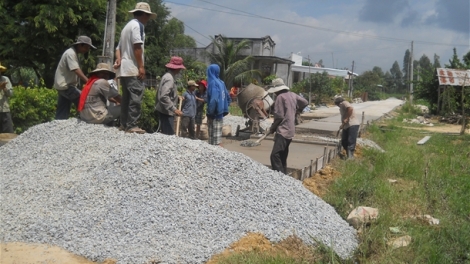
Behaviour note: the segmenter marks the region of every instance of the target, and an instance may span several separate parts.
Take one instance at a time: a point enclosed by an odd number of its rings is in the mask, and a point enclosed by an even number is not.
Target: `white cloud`
[[[384,71],[388,71],[396,60],[402,68],[403,59],[406,49],[411,49],[411,41],[415,40],[415,59],[419,59],[425,53],[431,60],[436,52],[441,58],[441,65],[447,63],[452,54],[453,46],[469,43],[469,35],[449,29],[443,29],[435,24],[424,24],[425,18],[436,16],[435,5],[439,0],[429,1],[425,0],[409,1],[406,12],[416,11],[417,20],[411,19],[407,21],[414,22],[404,27],[400,24],[402,20],[389,24],[385,24],[360,21],[359,14],[362,7],[363,0],[346,1],[342,0],[328,1],[303,1],[299,0],[287,1],[272,1],[262,0],[258,1],[240,0],[236,2],[225,0],[208,0],[223,6],[231,7],[261,16],[314,27],[319,27],[328,30],[323,30],[269,20],[236,15],[193,8],[167,3],[173,15],[198,32],[186,28],[186,33],[192,36],[200,43],[209,44],[208,36],[212,36],[220,33],[230,37],[261,37],[270,35],[276,43],[276,55],[280,57],[286,57],[291,53],[301,51],[302,56],[310,55],[313,61],[323,60],[326,67],[350,67],[354,59],[356,71],[360,73],[379,65]],[[173,0],[176,2],[229,12],[236,11],[220,8],[197,0]],[[468,51],[470,46],[456,46],[460,57]],[[363,37],[347,34],[337,33],[338,30],[360,34]],[[420,43],[420,41],[449,44],[447,45],[435,45]],[[397,40],[379,40],[369,36],[393,38]],[[396,16],[403,18],[407,14],[397,12]],[[468,26],[468,16],[465,20]],[[403,42],[398,39],[408,40]]]

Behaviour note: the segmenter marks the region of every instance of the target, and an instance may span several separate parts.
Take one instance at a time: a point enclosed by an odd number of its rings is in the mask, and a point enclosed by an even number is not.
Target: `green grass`
[[[379,217],[377,221],[364,228],[359,236],[360,244],[352,260],[341,261],[325,245],[313,250],[318,258],[317,263],[455,263],[470,264],[470,135],[459,136],[440,134],[432,134],[431,138],[424,146],[416,143],[426,135],[415,129],[407,129],[400,126],[398,119],[414,114],[414,109],[410,106],[404,106],[405,111],[398,118],[386,121],[387,131],[373,124],[368,130],[367,137],[381,146],[387,152],[383,153],[369,149],[363,149],[363,156],[352,161],[334,160],[334,167],[343,174],[329,187],[329,191],[323,199],[335,208],[338,213],[345,219],[352,209],[360,205],[379,208]],[[223,263],[303,263],[278,257],[268,258],[261,253],[251,252],[232,256]],[[386,243],[392,239],[409,234],[412,238],[412,243],[407,247],[392,249]],[[440,220],[439,226],[431,226],[415,218],[414,216],[428,214]],[[398,227],[401,233],[395,234],[390,232],[389,227]],[[396,179],[397,183],[389,183],[388,179]]]
[[[228,257],[219,262],[219,264],[309,264],[303,261],[288,257],[279,255],[273,256],[268,254],[256,252],[255,250],[250,252],[242,253],[235,254]]]
[[[229,105],[229,112],[231,115],[238,116],[243,116],[243,113],[239,106],[235,103],[233,103]]]
[[[393,127],[393,130],[382,131],[375,126],[369,130],[371,139],[380,145],[387,152],[381,153],[371,150],[364,150],[364,157],[352,162],[341,162],[338,167],[343,176],[331,186],[330,191],[324,199],[330,204],[345,218],[350,210],[349,203],[354,207],[361,205],[379,208],[380,212],[379,220],[364,230],[356,257],[362,263],[470,263],[470,136],[451,136],[439,134],[433,134],[430,140],[424,145],[415,144],[425,136],[419,131]],[[401,235],[410,235],[413,240],[409,247],[392,250],[385,244],[388,240]],[[422,214],[428,214],[441,220],[439,226],[429,226],[411,217]],[[399,227],[402,232],[397,235],[391,233],[388,227]],[[389,184],[388,179],[398,179],[398,184]]]

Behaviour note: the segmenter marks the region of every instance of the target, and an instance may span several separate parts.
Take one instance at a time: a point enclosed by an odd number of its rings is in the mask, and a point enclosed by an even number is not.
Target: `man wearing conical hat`
[[[13,126],[12,119],[10,111],[9,103],[9,99],[13,94],[12,85],[8,77],[2,75],[8,69],[0,63],[0,133],[13,133]]]

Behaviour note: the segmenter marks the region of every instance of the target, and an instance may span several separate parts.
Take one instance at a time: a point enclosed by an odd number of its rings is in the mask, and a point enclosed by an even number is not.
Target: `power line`
[[[200,35],[205,38],[211,41],[212,41],[212,39],[196,30],[189,26],[185,23],[183,21],[184,26],[192,30]]]
[[[277,19],[266,17],[240,10],[203,0],[199,0],[199,1],[241,13],[235,13],[219,10],[205,8],[183,4],[170,1],[165,1],[173,4],[180,5],[217,12],[249,17],[268,20],[274,21],[282,23],[304,27],[310,28],[323,31],[360,37],[380,40],[410,43],[412,40],[372,35],[352,32],[348,31],[332,29],[308,25]],[[451,44],[441,43],[426,41],[415,41],[413,42],[430,45],[451,46],[468,46],[463,44]]]

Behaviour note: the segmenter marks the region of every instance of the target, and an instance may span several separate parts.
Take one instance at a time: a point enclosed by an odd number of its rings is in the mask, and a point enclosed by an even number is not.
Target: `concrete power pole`
[[[352,63],[352,70],[350,75],[349,73],[349,86],[348,97],[352,98],[353,96],[353,84],[354,68],[354,60]]]
[[[106,63],[112,68],[114,63],[115,41],[115,36],[116,14],[116,0],[108,0],[107,11],[104,39],[103,43],[103,47],[102,56],[99,57],[99,63]]]
[[[308,58],[309,72],[309,89],[308,102],[310,106],[311,104],[311,72],[310,67],[311,63],[310,62],[310,58],[308,54]]]
[[[409,77],[410,83],[410,104],[413,104],[413,78],[414,80],[413,73],[414,69],[413,68],[413,40],[411,43],[410,66],[410,79]]]

